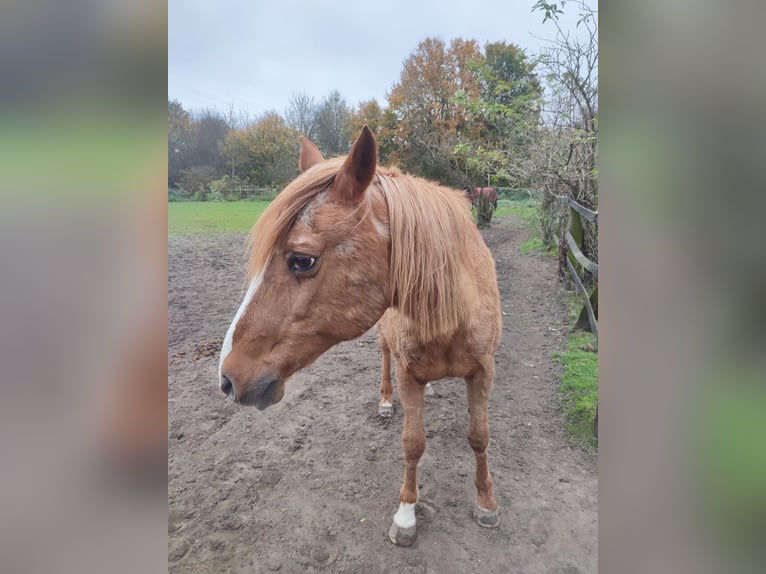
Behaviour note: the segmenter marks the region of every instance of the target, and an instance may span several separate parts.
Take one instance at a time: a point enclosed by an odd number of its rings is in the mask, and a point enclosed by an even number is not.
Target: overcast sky
[[[284,111],[292,92],[305,92],[319,100],[336,88],[351,106],[374,97],[384,106],[387,92],[399,78],[403,62],[423,39],[436,36],[448,43],[452,38],[477,39],[481,47],[487,42],[504,41],[517,44],[532,54],[540,51],[542,43],[534,37],[553,38],[555,30],[551,22],[542,25],[542,13],[530,11],[534,0],[262,0],[169,0],[168,97],[179,100],[187,109],[213,108],[224,111],[230,104],[254,117],[268,110]],[[575,32],[576,6],[568,2],[560,23]]]

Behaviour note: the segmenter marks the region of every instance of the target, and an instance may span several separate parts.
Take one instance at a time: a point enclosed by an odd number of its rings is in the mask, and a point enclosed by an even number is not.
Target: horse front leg
[[[488,367],[466,378],[467,395],[469,410],[469,419],[468,440],[475,454],[476,464],[475,484],[477,489],[477,496],[473,514],[474,518],[478,525],[489,528],[498,527],[500,522],[497,504],[493,494],[493,482],[488,463],[488,449],[490,434],[488,418],[488,401],[494,375],[494,365],[490,363]]]
[[[391,358],[391,352],[388,343],[382,333],[379,333],[379,340],[382,356],[382,374],[380,390],[380,398],[378,408],[378,415],[386,419],[392,417],[394,412],[393,403],[393,391],[390,374]]]
[[[416,380],[414,376],[398,364],[396,373],[398,383],[399,397],[404,413],[404,426],[402,436],[405,464],[405,471],[403,484],[400,490],[400,504],[389,531],[389,538],[395,544],[401,546],[408,546],[413,543],[416,535],[416,524],[415,509],[418,498],[417,477],[417,466],[426,446],[426,438],[423,422],[424,396],[425,385]]]

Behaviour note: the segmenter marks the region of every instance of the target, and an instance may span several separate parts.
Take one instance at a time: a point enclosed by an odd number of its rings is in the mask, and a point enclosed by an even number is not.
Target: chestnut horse
[[[325,160],[314,144],[301,137],[300,174],[274,200],[259,219],[249,238],[249,288],[224,339],[219,366],[219,387],[232,401],[262,410],[282,400],[288,378],[340,342],[357,338],[377,324],[385,357],[388,348],[395,358],[398,392],[404,415],[403,441],[405,470],[399,505],[388,535],[396,545],[411,545],[416,534],[417,466],[427,444],[423,419],[425,384],[448,376],[465,378],[469,409],[468,441],[475,454],[477,495],[473,515],[479,526],[495,527],[500,524],[488,463],[488,401],[494,376],[494,356],[501,334],[501,318],[494,262],[466,207],[463,193],[377,165],[377,147],[372,133],[365,125],[347,157]]]

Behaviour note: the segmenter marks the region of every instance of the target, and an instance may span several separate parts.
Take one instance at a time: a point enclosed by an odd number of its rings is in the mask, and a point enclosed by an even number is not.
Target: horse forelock
[[[248,262],[247,281],[251,281],[267,265],[272,253],[283,244],[291,228],[300,216],[310,227],[311,211],[311,203],[332,184],[344,158],[334,158],[311,168],[292,181],[272,202],[263,213],[252,230],[247,241]]]

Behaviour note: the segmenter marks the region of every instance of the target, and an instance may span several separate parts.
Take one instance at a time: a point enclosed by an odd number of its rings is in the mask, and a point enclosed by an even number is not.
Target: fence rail
[[[576,211],[587,220],[595,224],[598,224],[598,211],[593,211],[567,196],[560,196],[549,192],[551,196],[564,203]]]
[[[560,196],[549,192],[551,196],[570,208],[570,215],[565,237],[566,245],[565,256],[567,269],[578,291],[583,296],[585,308],[591,328],[596,340],[596,348],[598,348],[598,326],[596,316],[590,301],[590,296],[578,272],[573,263],[577,263],[590,273],[597,283],[598,277],[598,264],[590,260],[583,254],[580,244],[573,234],[572,230],[578,230],[577,234],[582,238],[582,222],[581,217],[598,226],[598,211],[593,211],[567,196]],[[559,239],[554,235],[554,241],[559,247]]]
[[[568,225],[564,236],[566,242],[564,257],[568,271],[578,291],[583,296],[584,306],[590,326],[595,338],[596,349],[598,349],[598,321],[590,300],[591,296],[586,288],[574,263],[575,261],[584,269],[591,273],[596,283],[595,291],[597,290],[598,272],[598,264],[588,259],[582,252],[581,245],[583,235],[582,218],[593,224],[598,226],[598,212],[585,207],[569,197],[557,195],[549,192],[553,197],[570,208]],[[598,438],[598,402],[597,402],[593,428],[593,435]],[[554,234],[553,238],[556,245],[560,247],[559,239]],[[574,237],[573,231],[580,237],[580,242]]]
[[[568,229],[565,235],[568,247],[570,251],[577,261],[594,276],[597,281],[598,275],[598,265],[590,260],[583,254],[574,238]]]

